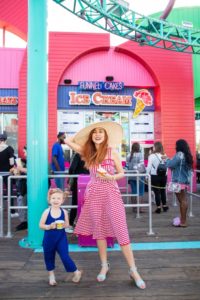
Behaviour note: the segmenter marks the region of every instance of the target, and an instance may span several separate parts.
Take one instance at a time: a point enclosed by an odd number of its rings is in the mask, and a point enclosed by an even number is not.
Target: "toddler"
[[[78,270],[74,262],[70,257],[68,251],[68,242],[67,237],[65,232],[65,228],[69,226],[68,216],[67,211],[61,208],[61,206],[64,201],[64,192],[58,188],[49,189],[48,196],[48,200],[50,207],[45,210],[42,215],[39,225],[40,228],[44,230],[43,247],[45,264],[47,269],[49,273],[49,285],[53,286],[57,284],[54,273],[55,265],[55,259],[56,251],[60,257],[65,268],[66,272],[73,272],[72,282],[77,283],[81,280],[81,271]]]

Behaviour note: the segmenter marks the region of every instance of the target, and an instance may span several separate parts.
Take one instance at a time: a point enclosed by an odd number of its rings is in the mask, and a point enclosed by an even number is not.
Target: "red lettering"
[[[17,105],[18,101],[18,98],[16,97],[0,97],[0,105]]]
[[[70,92],[69,95],[69,104],[72,105],[89,105],[90,103],[90,96],[87,94],[77,94],[74,92]]]

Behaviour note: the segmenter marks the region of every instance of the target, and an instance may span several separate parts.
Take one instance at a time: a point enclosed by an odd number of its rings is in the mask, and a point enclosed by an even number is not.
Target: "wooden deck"
[[[96,276],[100,267],[97,252],[71,253],[71,255],[80,269],[84,271],[82,281],[78,284],[74,284],[70,281],[71,275],[65,273],[62,264],[58,258],[56,272],[58,284],[56,287],[49,287],[47,283],[47,275],[44,266],[42,253],[36,253],[32,250],[28,249],[23,249],[18,246],[18,241],[26,235],[26,231],[16,232],[12,239],[4,238],[0,238],[0,299],[22,299],[26,300],[33,299],[72,299],[91,300],[96,299],[145,300],[200,300],[200,249],[144,250],[134,252],[136,262],[141,274],[146,282],[147,286],[146,290],[139,290],[129,278],[126,265],[120,251],[113,251],[109,252],[109,259],[111,266],[111,270],[106,281],[103,283],[96,282]],[[137,243],[192,241],[200,241],[200,199],[194,199],[193,206],[194,217],[189,219],[189,226],[186,228],[176,228],[172,227],[171,222],[172,218],[178,214],[178,208],[171,205],[173,199],[169,199],[170,210],[166,213],[157,214],[153,214],[153,228],[155,235],[149,237],[146,233],[148,230],[148,217],[147,212],[141,214],[141,218],[137,219],[131,209],[127,209],[127,216],[130,234],[132,242]],[[69,236],[70,243],[76,243],[76,238]],[[13,229],[16,224],[17,220],[13,221]]]

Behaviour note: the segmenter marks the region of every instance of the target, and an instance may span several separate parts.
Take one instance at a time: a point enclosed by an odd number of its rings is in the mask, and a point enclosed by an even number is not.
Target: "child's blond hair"
[[[47,199],[48,197],[48,202],[50,202],[50,199],[53,194],[58,193],[62,194],[63,196],[63,201],[67,198],[68,194],[69,193],[65,192],[59,188],[50,188],[48,191],[48,195]]]

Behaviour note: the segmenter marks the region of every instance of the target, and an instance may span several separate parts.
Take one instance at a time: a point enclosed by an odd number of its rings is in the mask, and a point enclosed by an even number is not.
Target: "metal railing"
[[[151,187],[151,176],[148,174],[139,174],[138,171],[131,173],[131,171],[126,170],[124,175],[126,178],[126,186],[121,187],[120,189],[125,191],[125,193],[122,192],[122,196],[125,200],[123,205],[127,208],[130,207],[134,207],[137,209],[136,218],[140,218],[140,207],[148,207],[149,219],[148,230],[147,235],[153,235],[154,233],[152,227],[152,210]],[[18,179],[27,178],[27,175],[20,175],[16,176],[13,175],[8,177],[7,208],[7,216],[8,214],[7,223],[7,233],[6,237],[12,237],[11,228],[11,209],[27,209],[27,206],[11,206],[11,198],[15,196],[11,196],[11,180]],[[190,188],[188,192],[189,198],[189,208],[188,217],[194,217],[193,210],[193,196],[200,198],[200,195],[193,192],[193,177],[195,172],[200,174],[200,170],[195,169],[191,175]],[[139,188],[139,183],[142,177],[147,178],[148,190],[148,203],[140,203]],[[3,219],[4,217],[3,212],[4,208],[3,197],[3,178],[4,177],[0,176],[0,237],[3,237],[4,233],[4,226]],[[135,194],[129,193],[129,186],[128,181],[129,177],[136,177],[137,187],[137,193]],[[61,173],[57,174],[49,175],[49,179],[62,178],[76,178],[80,175],[70,175],[67,173]],[[79,207],[77,205],[72,205],[68,204],[61,207],[68,209]],[[172,205],[177,207],[177,201],[174,192],[173,197]],[[134,196],[136,197],[136,204],[130,203],[129,199]]]
[[[0,237],[3,237],[4,230],[3,229],[3,178],[4,177],[0,176]]]
[[[189,214],[188,212],[189,217],[194,217],[193,210],[193,196],[196,196],[194,197],[200,198],[200,195],[197,194],[193,192],[193,178],[195,173],[200,173],[200,170],[194,169],[192,175],[191,173],[190,187],[190,191],[187,192],[190,198],[189,205]]]
[[[6,237],[10,238],[12,237],[11,230],[11,209],[26,209],[29,207],[25,206],[11,206],[11,180],[14,179],[20,179],[27,178],[27,175],[12,175],[8,177],[8,181],[7,196],[7,233]]]
[[[135,194],[129,193],[131,194],[125,194],[126,197],[130,197],[135,196],[137,197],[137,203],[135,204],[126,204],[123,206],[128,207],[136,207],[137,209],[137,217],[140,217],[139,209],[143,207],[147,207],[149,210],[149,227],[148,225],[149,231],[146,233],[149,235],[154,235],[154,233],[152,227],[152,208],[151,189],[151,176],[148,174],[130,173],[125,173],[124,176],[128,178],[129,177],[136,177],[137,183],[137,193]],[[139,190],[139,182],[140,178],[143,178],[144,176],[147,180],[148,188],[148,203],[140,203]],[[128,180],[127,181],[128,183]]]
[[[153,235],[154,233],[152,227],[152,221],[151,190],[151,179],[150,175],[146,174],[132,173],[127,172],[124,176],[126,177],[126,193],[122,193],[122,197],[126,197],[126,199],[129,197],[136,196],[137,198],[137,202],[138,203],[134,204],[125,203],[124,206],[128,208],[129,207],[136,207],[137,209],[137,216],[135,217],[139,218],[140,217],[140,213],[139,211],[140,207],[145,207],[149,208],[149,222],[147,235]],[[11,180],[16,179],[28,178],[27,177],[26,175],[20,175],[16,176],[13,175],[8,177],[8,190],[7,201],[8,199],[7,206],[7,233],[6,237],[9,238],[13,237],[12,236],[11,227],[11,209],[26,209],[29,207],[25,206],[11,206]],[[139,190],[139,178],[144,176],[147,178],[149,194],[148,192],[148,203],[140,203]],[[137,183],[137,189],[138,193],[134,194],[128,192],[129,187],[128,186],[128,177],[132,176],[130,177],[136,177]],[[80,175],[71,175],[64,173],[66,174],[49,175],[50,180],[51,179],[60,178],[76,178]],[[62,207],[67,209],[76,208],[79,206],[77,205],[63,205]]]

